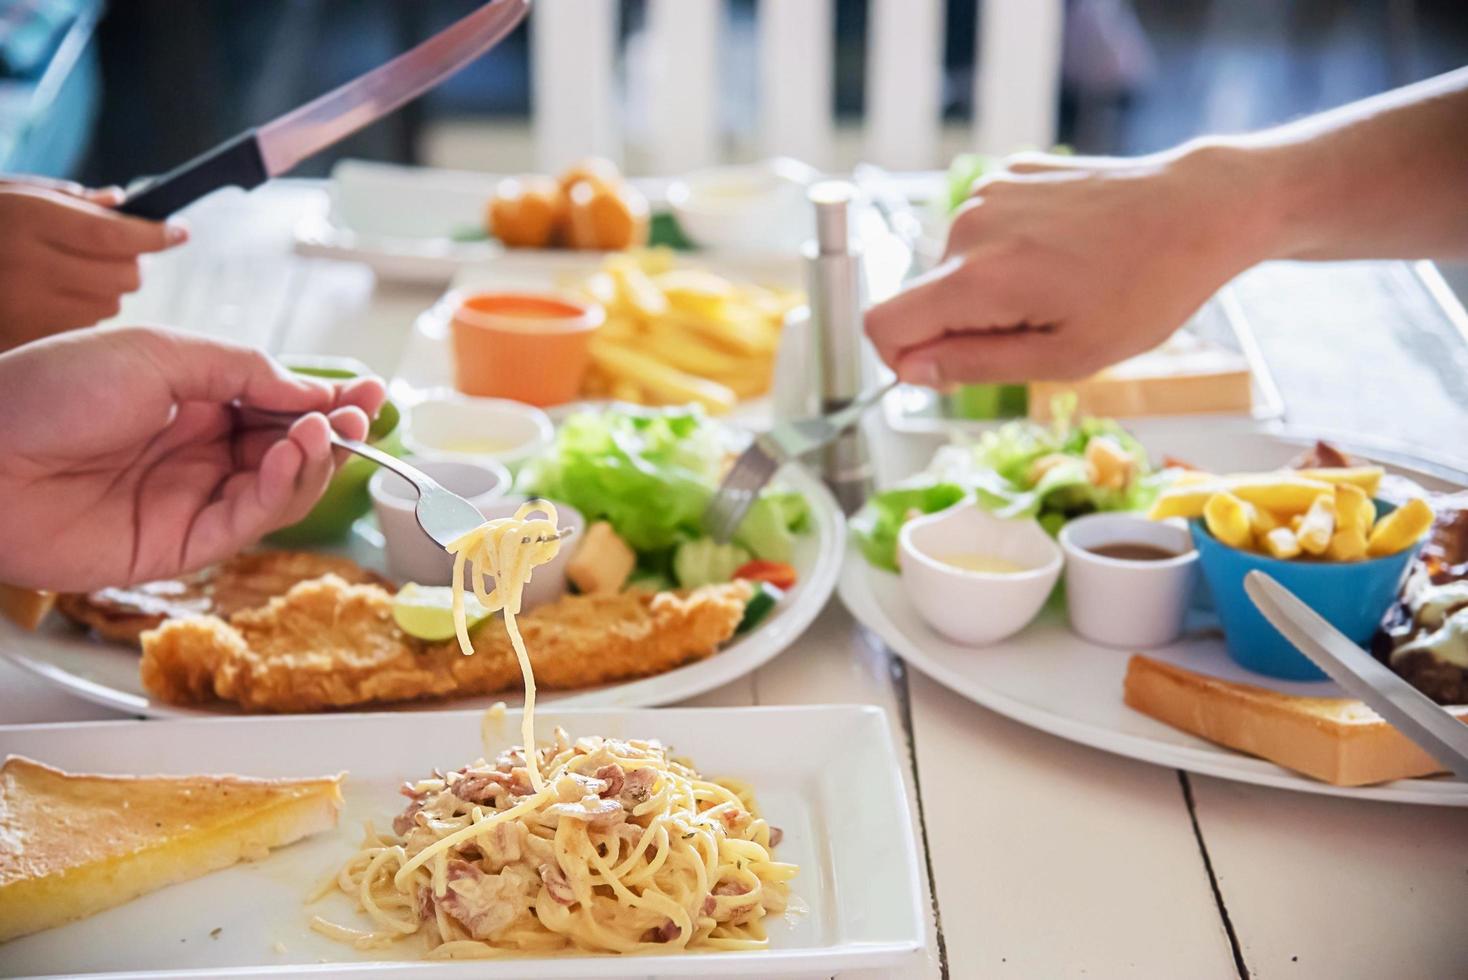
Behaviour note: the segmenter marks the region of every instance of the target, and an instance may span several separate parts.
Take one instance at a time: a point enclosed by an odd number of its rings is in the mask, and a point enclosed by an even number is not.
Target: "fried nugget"
[[[58,597],[57,607],[66,617],[111,641],[138,644],[143,631],[158,628],[164,621],[208,614],[227,618],[243,610],[261,607],[274,597],[285,595],[294,585],[332,573],[348,583],[390,585],[385,579],[345,558],[307,552],[265,550],[237,555],[187,576],[119,588],[107,588],[84,594],[66,594]]]
[[[151,694],[173,704],[191,704],[217,700],[236,702],[248,711],[311,711],[453,695],[484,695],[520,686],[519,668],[501,617],[488,618],[472,633],[475,655],[464,657],[454,641],[427,644],[403,633],[391,616],[392,594],[377,586],[349,584],[331,575],[299,585],[263,607],[234,614],[228,622],[214,615],[170,621],[143,635],[142,682]],[[733,635],[752,591],[747,582],[738,582],[679,593],[627,592],[619,595],[569,596],[522,616],[519,621],[539,686],[549,689],[584,687],[659,673],[708,656]]]

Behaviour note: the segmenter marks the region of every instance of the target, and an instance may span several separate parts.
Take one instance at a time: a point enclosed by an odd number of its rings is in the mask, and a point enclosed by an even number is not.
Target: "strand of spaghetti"
[[[652,822],[642,833],[639,839],[631,849],[628,856],[622,864],[613,869],[613,874],[619,878],[625,878],[637,861],[644,859],[645,850],[652,840],[660,826],[658,822]]]
[[[467,552],[455,549],[451,543],[449,549],[453,554],[453,562],[451,600],[451,610],[457,639],[462,652],[466,655],[472,654],[473,648],[468,634],[467,619],[465,614],[463,582],[467,563]]]
[[[532,789],[540,793],[545,787],[536,759],[534,735],[533,718],[536,695],[536,689],[531,663],[518,627],[515,614],[506,609],[504,613],[505,624],[518,660],[524,684],[524,703],[522,715],[522,745],[526,747],[526,761]]]
[[[314,930],[333,939],[354,945],[358,945],[364,941],[373,941],[392,938],[380,934],[354,929],[334,923],[318,915],[313,915],[309,922],[310,927]]]
[[[394,885],[401,888],[405,878],[439,852],[447,850],[462,842],[484,833],[494,825],[512,820],[524,814],[533,812],[546,802],[544,793],[525,798],[522,802],[506,810],[485,818],[479,823],[464,828],[454,833],[440,838],[420,851],[405,863],[394,876]]]
[[[645,891],[639,896],[613,877],[606,881],[622,904],[663,914],[670,918],[685,934],[693,932],[693,924],[688,918],[688,911],[660,892]],[[601,856],[594,851],[585,856],[603,873],[612,869]]]
[[[457,639],[464,655],[473,655],[464,606],[464,571],[468,567],[471,588],[488,612],[501,611],[517,658],[525,688],[525,703],[522,715],[522,743],[525,747],[527,769],[533,791],[539,793],[544,785],[534,751],[533,715],[536,689],[530,660],[515,619],[521,608],[524,586],[528,583],[534,567],[552,560],[560,548],[558,516],[554,505],[544,501],[527,501],[509,518],[491,520],[448,543],[447,550],[455,556],[452,589],[452,611]],[[493,589],[485,590],[485,580],[494,579]],[[536,520],[529,516],[537,512],[544,516]]]

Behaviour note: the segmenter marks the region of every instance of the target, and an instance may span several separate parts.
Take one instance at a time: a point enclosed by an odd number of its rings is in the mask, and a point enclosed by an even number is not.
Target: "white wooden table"
[[[1272,790],[1183,774],[1073,745],[989,713],[901,665],[870,642],[835,602],[795,646],[765,668],[694,702],[726,705],[865,702],[887,709],[909,758],[906,780],[925,847],[930,910],[928,950],[904,975],[915,977],[1468,977],[1468,811],[1359,802]],[[218,196],[192,211],[193,244],[154,261],[120,320],[174,324],[284,352],[351,353],[383,373],[393,371],[415,315],[436,298],[433,290],[378,286],[364,267],[294,257],[289,251],[291,223],[319,190],[285,182],[246,196]],[[1372,360],[1322,363],[1332,333],[1351,326],[1315,302],[1280,306],[1279,323],[1259,323],[1265,354],[1273,354],[1292,419],[1354,431],[1430,440],[1457,432],[1459,451],[1468,446],[1467,374],[1442,371],[1467,354],[1444,349],[1442,338],[1414,337],[1405,321],[1419,296],[1382,285],[1377,266],[1332,272],[1347,279],[1350,304],[1389,321],[1372,337]],[[116,717],[115,713],[58,692],[0,660],[0,722],[42,722]],[[1249,288],[1293,293],[1325,273],[1271,270]],[[1420,373],[1386,399],[1385,380]],[[1377,381],[1369,399],[1356,387],[1364,377]]]

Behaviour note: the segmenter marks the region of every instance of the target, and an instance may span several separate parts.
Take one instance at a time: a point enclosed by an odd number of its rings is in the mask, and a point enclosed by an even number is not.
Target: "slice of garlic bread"
[[[258,779],[235,776],[116,776],[67,773],[19,756],[9,756],[0,770],[0,942],[92,915],[162,887],[221,869],[334,826],[341,805],[340,776],[306,779]]]

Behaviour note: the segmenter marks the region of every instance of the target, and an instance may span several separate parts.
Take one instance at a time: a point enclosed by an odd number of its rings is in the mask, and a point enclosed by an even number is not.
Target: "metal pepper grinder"
[[[853,241],[851,231],[858,192],[853,184],[843,181],[822,181],[811,186],[807,194],[815,212],[816,237],[804,247],[814,357],[819,368],[821,414],[842,410],[861,390],[861,366],[862,316],[865,295],[860,244]],[[858,426],[823,450],[823,477],[848,515],[860,507],[870,493],[872,477],[870,459]]]

